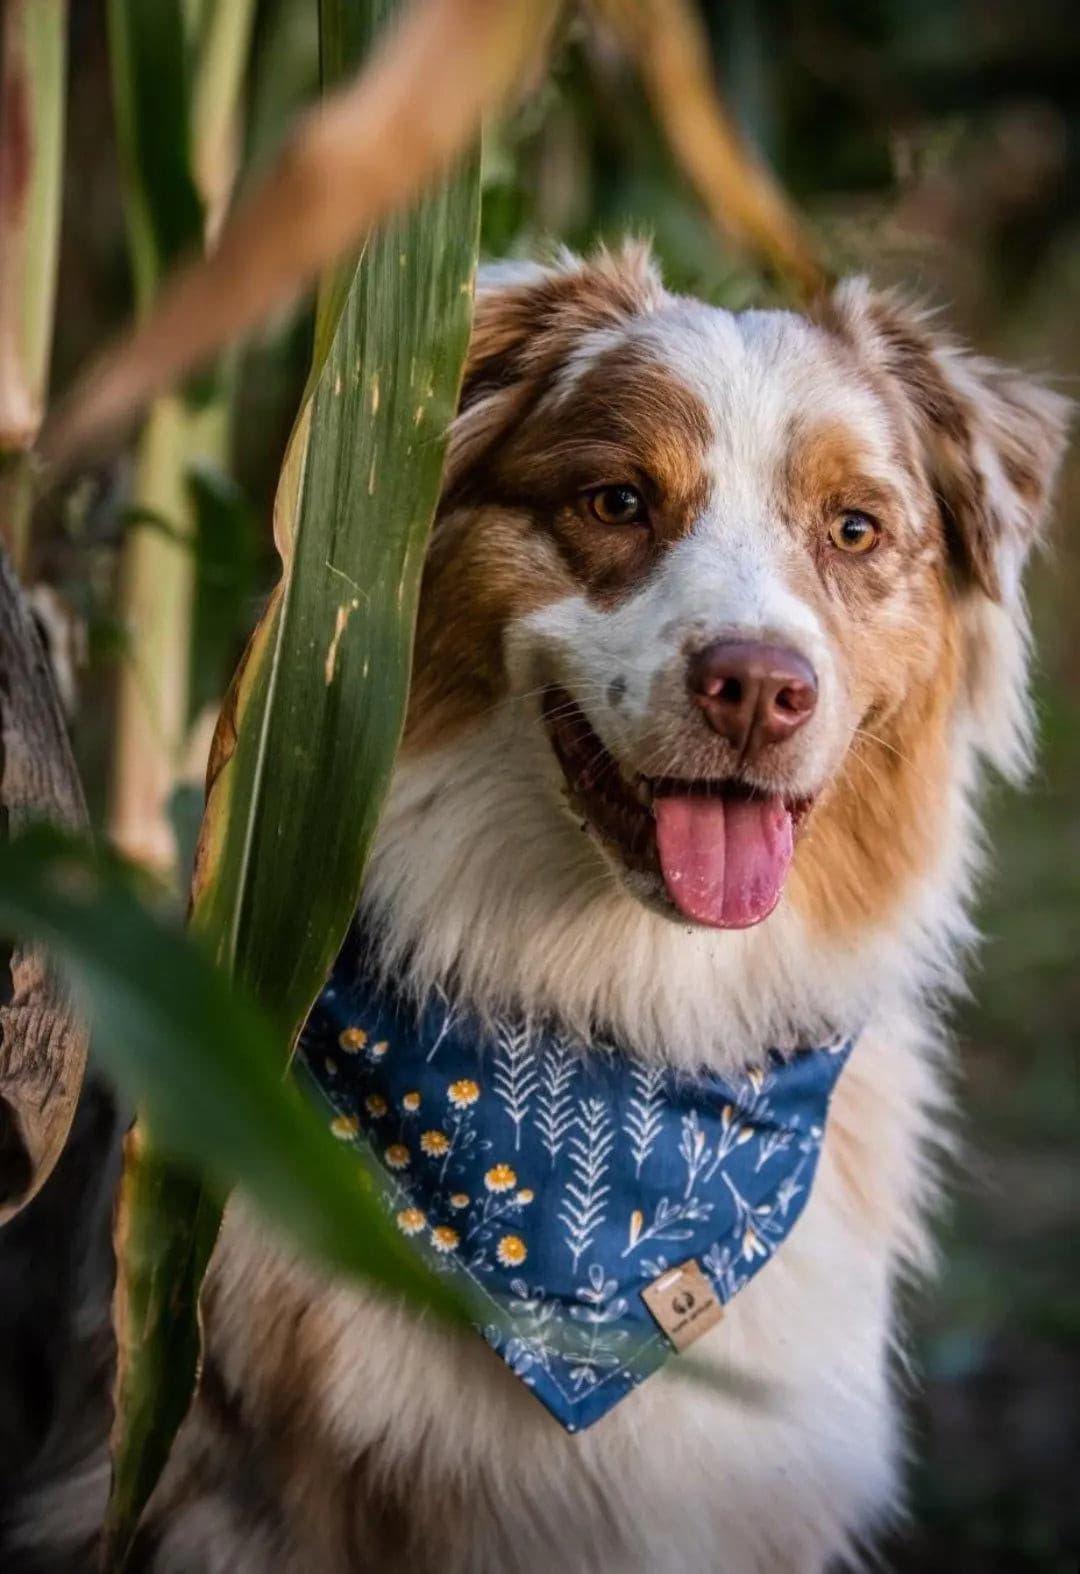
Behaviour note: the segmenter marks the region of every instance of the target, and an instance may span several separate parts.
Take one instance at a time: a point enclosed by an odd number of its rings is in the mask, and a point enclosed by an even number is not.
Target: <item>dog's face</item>
[[[816,322],[779,311],[735,315],[666,294],[640,252],[491,283],[481,291],[473,350],[425,583],[408,743],[415,750],[435,746],[516,694],[546,732],[559,770],[537,776],[537,793],[557,793],[634,896],[685,921],[741,929],[768,917],[791,874],[803,903],[864,909],[873,892],[915,868],[931,846],[945,751],[988,680],[986,604],[1017,604],[1018,569],[1042,514],[1061,444],[1062,402],[930,337],[919,320],[858,284],[840,290]]]

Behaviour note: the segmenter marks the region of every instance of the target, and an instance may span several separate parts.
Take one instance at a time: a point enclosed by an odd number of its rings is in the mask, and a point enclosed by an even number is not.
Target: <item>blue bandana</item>
[[[589,1426],[721,1314],[720,1310],[777,1251],[803,1211],[815,1173],[830,1096],[852,1046],[849,1040],[786,1055],[770,1052],[765,1066],[733,1079],[681,1073],[629,1059],[600,1039],[586,1046],[557,1032],[509,1022],[488,1030],[438,996],[421,1011],[371,975],[360,931],[353,930],[303,1032],[297,1060],[330,1110],[333,1133],[367,1151],[396,1224],[436,1269],[465,1277],[473,1305],[485,1308],[477,1327],[512,1370],[570,1432]]]

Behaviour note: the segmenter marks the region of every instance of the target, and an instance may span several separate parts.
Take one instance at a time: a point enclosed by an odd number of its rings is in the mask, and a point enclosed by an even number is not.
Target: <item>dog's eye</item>
[[[866,554],[876,545],[880,534],[879,528],[869,516],[857,511],[847,511],[836,518],[829,529],[830,542],[839,550],[849,554]]]
[[[628,483],[601,487],[588,494],[587,499],[588,505],[595,518],[605,525],[618,526],[645,522],[647,518],[646,504],[640,492]]]

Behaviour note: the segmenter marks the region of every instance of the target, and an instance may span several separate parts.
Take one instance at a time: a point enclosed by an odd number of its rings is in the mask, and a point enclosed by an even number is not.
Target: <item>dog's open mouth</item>
[[[656,876],[673,907],[692,921],[713,927],[746,928],[766,918],[778,902],[792,858],[796,831],[811,806],[811,799],[787,800],[778,794],[768,794],[737,780],[686,780],[625,775],[592,728],[580,707],[564,689],[546,689],[541,708],[554,750],[564,773],[574,807],[584,815],[593,832],[632,870]]]

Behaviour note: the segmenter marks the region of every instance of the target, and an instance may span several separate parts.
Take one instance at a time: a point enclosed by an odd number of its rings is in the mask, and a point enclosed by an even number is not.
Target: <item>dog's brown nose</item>
[[[694,653],[689,664],[688,681],[693,700],[702,707],[711,729],[731,742],[741,756],[752,757],[768,744],[782,742],[807,721],[817,703],[817,680],[811,665],[794,651],[771,644],[723,640]]]

